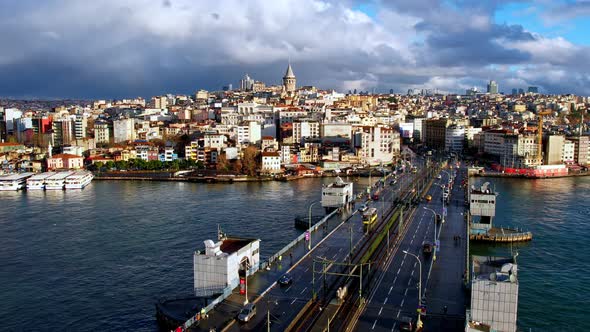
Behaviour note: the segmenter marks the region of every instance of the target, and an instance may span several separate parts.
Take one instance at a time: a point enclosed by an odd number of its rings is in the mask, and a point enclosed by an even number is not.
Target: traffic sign
[[[436,252],[440,252],[440,242],[438,238],[435,242],[435,244]]]

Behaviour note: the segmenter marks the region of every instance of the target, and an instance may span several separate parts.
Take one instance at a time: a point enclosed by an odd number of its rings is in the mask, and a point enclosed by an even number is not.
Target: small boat
[[[65,179],[65,188],[68,189],[82,189],[90,183],[94,177],[92,173],[88,171],[79,171],[69,176]]]

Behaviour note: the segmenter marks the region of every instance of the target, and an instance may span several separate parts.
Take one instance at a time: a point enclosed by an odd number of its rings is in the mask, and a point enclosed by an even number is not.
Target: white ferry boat
[[[344,182],[339,176],[336,181],[327,185],[323,187],[322,192],[322,196],[321,205],[328,211],[347,206],[347,205],[352,203],[354,201],[353,186],[352,182],[348,183]]]
[[[93,177],[93,176],[92,172],[88,171],[78,171],[71,175],[66,178],[65,183],[65,188],[68,189],[81,189],[88,185],[92,181]]]
[[[44,172],[46,173],[41,173],[33,175],[32,177],[28,178],[26,182],[27,184],[27,190],[41,190],[45,189],[45,180],[50,177],[57,173],[54,172]]]
[[[64,172],[60,172],[55,174],[51,176],[45,180],[45,189],[48,190],[63,190],[65,187],[65,182],[66,178],[74,173],[75,172],[65,171]]]
[[[26,182],[28,178],[34,175],[35,173],[27,172],[25,173],[13,174],[0,177],[0,191],[16,191],[22,189],[26,187]]]

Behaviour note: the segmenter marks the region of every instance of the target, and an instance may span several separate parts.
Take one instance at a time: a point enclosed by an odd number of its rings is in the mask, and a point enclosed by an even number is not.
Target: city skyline
[[[268,84],[279,85],[289,59],[297,74],[298,86],[310,85],[345,92],[349,90],[404,93],[409,89],[434,89],[454,93],[462,93],[475,86],[482,92],[491,79],[498,83],[499,91],[508,94],[514,89],[526,89],[530,86],[539,87],[539,92],[553,94],[567,93],[590,95],[589,42],[582,32],[588,24],[583,19],[588,16],[588,2],[498,1],[482,4],[426,0],[406,2],[356,1],[335,2],[329,1],[235,2],[230,0],[213,3],[172,0],[149,2],[139,0],[107,1],[92,3],[46,1],[42,4],[30,1],[0,5],[0,23],[5,31],[0,40],[6,46],[0,56],[0,96],[16,98],[73,98],[94,99],[160,95],[166,93],[191,94],[197,89],[216,90],[231,83],[235,88],[245,73]]]

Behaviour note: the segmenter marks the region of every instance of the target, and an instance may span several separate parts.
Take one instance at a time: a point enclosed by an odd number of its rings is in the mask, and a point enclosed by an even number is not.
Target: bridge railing
[[[267,266],[271,264],[281,256],[295,246],[301,241],[305,239],[305,232],[299,236],[284,247],[275,254],[270,257],[267,262],[263,262],[260,267],[262,269],[266,268]],[[316,224],[307,230],[310,234],[314,231],[316,231],[330,218],[338,212],[338,210],[334,210],[323,218]]]

